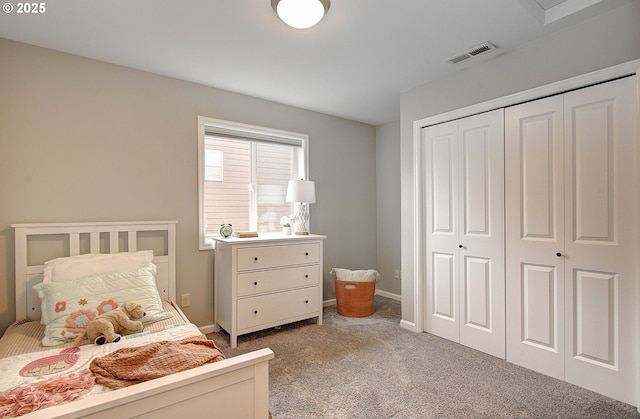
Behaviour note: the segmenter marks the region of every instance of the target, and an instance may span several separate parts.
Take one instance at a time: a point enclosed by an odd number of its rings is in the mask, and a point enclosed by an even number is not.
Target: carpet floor
[[[325,307],[323,326],[309,320],[240,336],[237,348],[230,349],[228,335],[224,331],[207,335],[230,357],[265,347],[271,348],[276,356],[270,363],[270,406],[274,419],[341,418],[640,418],[636,408],[559,380],[543,375],[427,333],[415,333],[400,328],[400,302],[376,295],[374,315],[364,318],[348,318],[337,314],[335,306]]]

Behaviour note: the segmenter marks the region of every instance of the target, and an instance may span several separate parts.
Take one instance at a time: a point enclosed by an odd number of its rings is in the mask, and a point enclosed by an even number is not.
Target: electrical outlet
[[[189,307],[190,305],[190,294],[182,294],[181,297],[181,307]]]

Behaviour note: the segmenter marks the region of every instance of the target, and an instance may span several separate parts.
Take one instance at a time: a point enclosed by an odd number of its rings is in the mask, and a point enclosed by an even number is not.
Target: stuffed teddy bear
[[[140,319],[146,315],[141,304],[134,302],[127,302],[121,306],[98,316],[89,322],[84,332],[79,335],[74,342],[74,346],[79,347],[86,336],[90,343],[101,345],[105,343],[118,342],[122,335],[127,335],[139,332],[143,330],[143,326],[142,322],[136,319]]]

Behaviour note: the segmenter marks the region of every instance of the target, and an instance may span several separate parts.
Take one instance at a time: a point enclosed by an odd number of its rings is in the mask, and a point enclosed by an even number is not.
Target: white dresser
[[[236,348],[238,336],[244,334],[300,320],[316,317],[318,324],[322,324],[322,300],[323,240],[327,236],[315,235],[298,236],[273,234],[254,238],[216,238],[214,287],[215,315],[215,324],[230,333],[230,346]]]

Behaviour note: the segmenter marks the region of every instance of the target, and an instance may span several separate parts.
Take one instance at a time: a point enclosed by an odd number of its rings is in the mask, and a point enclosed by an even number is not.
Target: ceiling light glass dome
[[[312,27],[320,21],[329,10],[330,4],[330,0],[271,0],[272,7],[279,17],[289,26],[299,29],[304,29]]]

